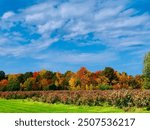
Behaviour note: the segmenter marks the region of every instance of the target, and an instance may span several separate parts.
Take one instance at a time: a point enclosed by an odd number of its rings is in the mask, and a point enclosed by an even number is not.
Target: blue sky
[[[7,73],[16,73],[30,71],[37,71],[43,69],[64,72],[67,70],[77,71],[82,65],[93,71],[100,70],[107,66],[110,66],[121,72],[126,72],[133,75],[142,73],[143,63],[143,58],[146,52],[148,52],[150,48],[150,0],[76,0],[0,0],[0,70],[3,70]]]

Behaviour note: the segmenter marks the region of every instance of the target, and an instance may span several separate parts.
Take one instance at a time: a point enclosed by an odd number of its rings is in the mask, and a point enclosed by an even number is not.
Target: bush
[[[102,90],[108,90],[112,89],[112,86],[103,84],[101,85],[99,85],[99,89]]]
[[[23,92],[22,91],[12,92],[0,92],[0,98],[13,99],[25,99],[30,98],[34,100],[35,101],[46,102],[51,104],[56,103],[70,104],[79,105],[100,106],[101,106],[104,104],[108,104],[112,106],[116,106],[122,108],[127,107],[125,108],[136,107],[146,107],[148,110],[150,107],[150,90],[102,90],[104,91],[98,90],[90,90],[86,91],[85,90],[81,91],[29,91],[31,92],[27,91]]]

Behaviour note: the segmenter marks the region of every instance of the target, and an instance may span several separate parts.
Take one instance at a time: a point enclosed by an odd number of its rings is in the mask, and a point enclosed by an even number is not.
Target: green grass
[[[93,107],[87,106],[77,106],[73,105],[55,104],[50,104],[39,102],[33,102],[32,100],[28,100],[12,99],[13,100],[0,99],[0,113],[121,113],[125,111],[122,109],[117,108],[112,106],[91,106]],[[149,112],[144,109],[138,108],[140,109],[135,108],[131,108],[129,112]]]

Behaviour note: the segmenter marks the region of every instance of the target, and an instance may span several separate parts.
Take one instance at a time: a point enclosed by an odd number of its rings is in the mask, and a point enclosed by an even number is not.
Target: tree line
[[[145,55],[144,61],[144,65],[143,74],[134,76],[128,74],[124,72],[120,73],[112,68],[111,67],[107,67],[103,70],[94,72],[88,71],[85,67],[81,67],[77,72],[68,71],[62,74],[63,73],[58,72],[54,72],[47,70],[42,70],[38,72],[27,72],[23,74],[8,74],[6,75],[4,71],[0,71],[0,91],[27,91],[48,90],[95,90],[122,89],[149,89],[150,87],[150,52]]]
[[[75,73],[71,71],[68,71],[63,74],[59,72],[54,72],[46,70],[42,70],[38,72],[27,72],[23,74],[10,74],[6,75],[4,71],[0,71],[0,91],[16,91],[20,90],[24,91],[39,90],[95,90],[102,89],[100,90],[115,89],[135,89],[142,88],[144,79],[142,75],[138,75],[134,76],[128,75],[124,72],[120,73],[116,71],[112,68],[107,66],[104,70],[100,71],[92,72],[88,70],[84,67],[82,67]]]

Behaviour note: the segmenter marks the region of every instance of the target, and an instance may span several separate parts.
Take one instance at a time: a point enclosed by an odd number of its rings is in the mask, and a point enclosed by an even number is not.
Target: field
[[[0,113],[119,113],[126,112],[124,111],[126,110],[115,107],[107,106],[77,106],[73,105],[55,104],[51,104],[39,102],[35,102],[31,100],[23,99],[13,99],[9,100],[5,99],[0,99]],[[136,112],[140,113],[145,112],[150,112],[150,111],[146,111],[146,109],[138,108],[132,108],[127,112]]]
[[[34,102],[30,100],[18,100],[14,99],[12,100],[0,99],[0,112],[9,113],[9,112],[14,113],[24,113],[22,112],[29,113],[61,113],[73,113],[77,112],[81,113],[86,112],[103,112],[103,113],[108,112],[123,112],[123,110],[113,107],[101,107],[95,106],[91,107],[87,106],[78,106],[72,105],[56,104],[51,104],[39,102]]]

